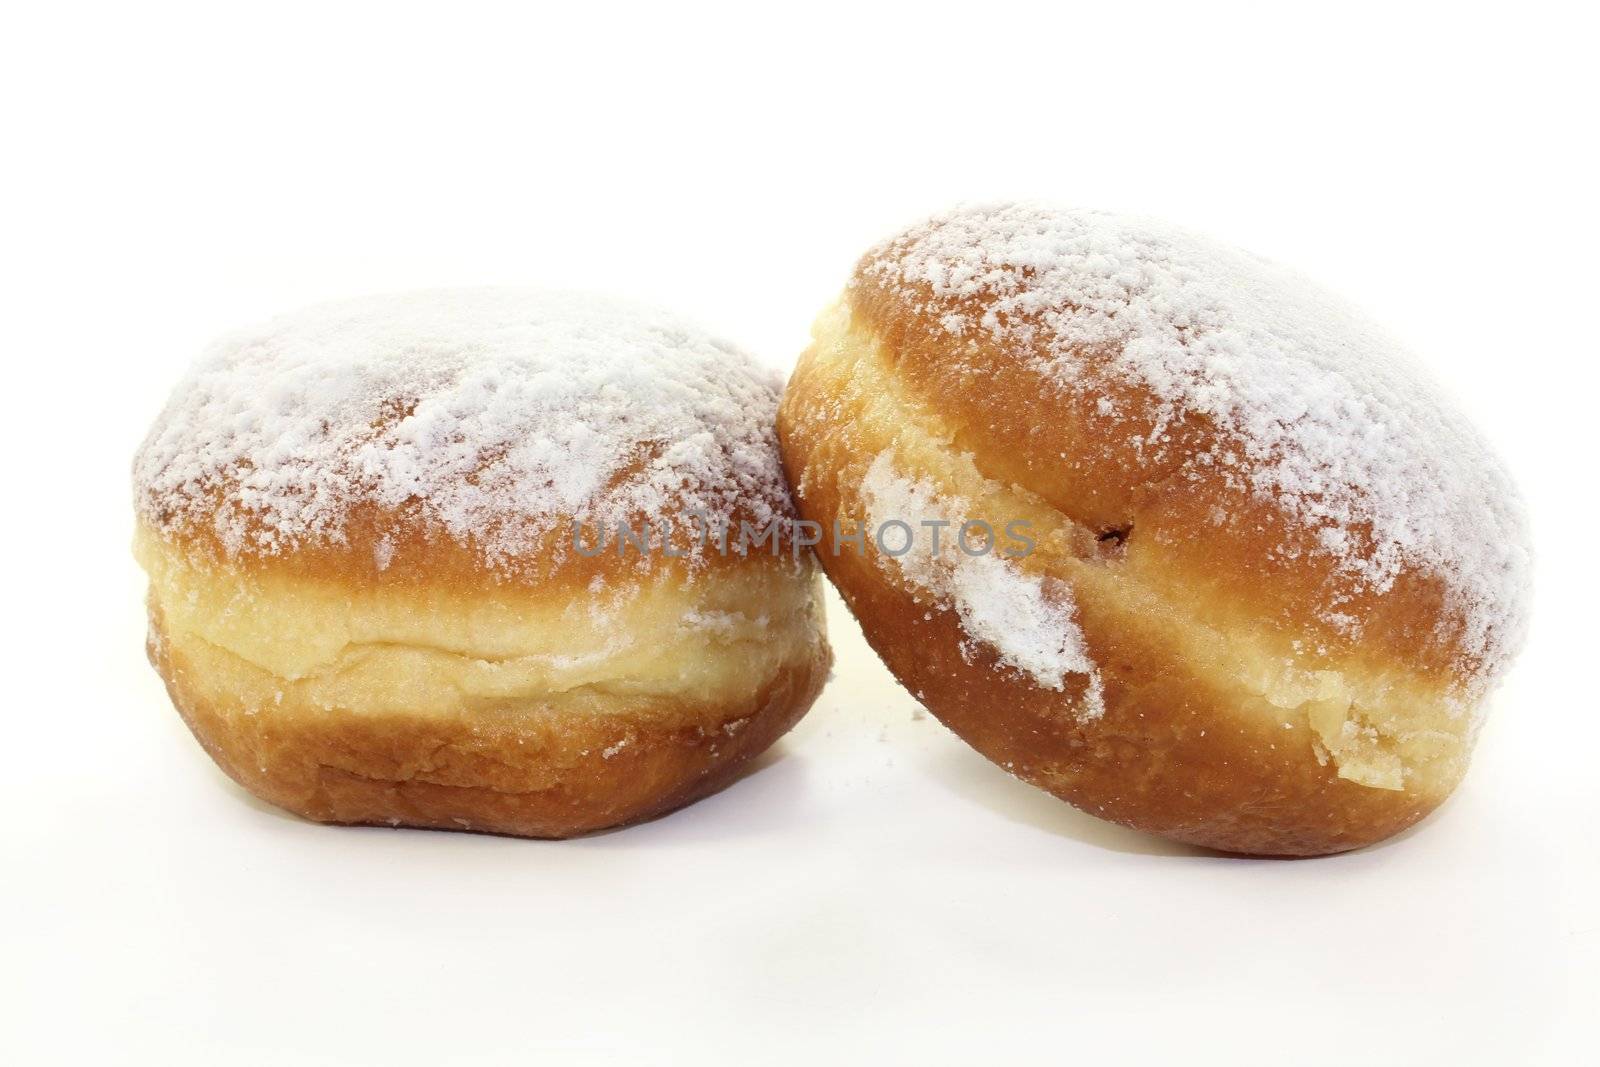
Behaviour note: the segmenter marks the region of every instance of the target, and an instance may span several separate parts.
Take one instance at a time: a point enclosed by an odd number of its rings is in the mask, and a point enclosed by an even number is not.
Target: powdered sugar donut
[[[193,733],[228,774],[261,798],[314,819],[562,836],[650,816],[717,789],[804,714],[830,663],[810,558],[794,548],[792,507],[779,466],[773,428],[778,384],[741,352],[661,313],[596,298],[483,289],[364,299],[320,307],[222,340],[179,386],[136,457],[137,555],[149,574],[150,655]],[[766,532],[760,552],[713,533],[731,524]]]
[[[962,208],[913,228],[865,255],[839,304],[821,317],[780,407],[780,447],[803,516],[825,525],[904,523],[920,532],[915,544],[822,545],[822,561],[887,665],[947,725],[1004,768],[1098,816],[1186,841],[1248,853],[1317,854],[1352,848],[1393,834],[1437,806],[1463,775],[1484,698],[1521,641],[1527,581],[1526,532],[1514,489],[1479,437],[1388,337],[1290,270],[1156,222],[1029,205]],[[1023,533],[976,554],[926,536],[964,523]]]

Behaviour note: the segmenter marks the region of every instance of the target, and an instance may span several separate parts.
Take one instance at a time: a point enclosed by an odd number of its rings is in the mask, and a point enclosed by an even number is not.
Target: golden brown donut
[[[830,662],[814,565],[793,547],[793,516],[772,431],[779,385],[739,351],[659,313],[605,300],[504,290],[471,290],[364,299],[320,307],[222,340],[178,387],[135,459],[138,558],[149,575],[149,655],[194,734],[227,774],[260,798],[312,819],[562,837],[664,813],[718,789],[798,720],[821,689]],[[771,552],[722,552],[714,533],[724,521],[773,531]]]
[[[995,763],[1094,815],[1183,841],[1246,854],[1316,855],[1357,847],[1395,834],[1437,806],[1463,776],[1485,695],[1506,667],[1524,632],[1528,553],[1517,493],[1482,441],[1390,339],[1301,277],[1256,257],[1152,221],[1022,204],[962,208],[919,225],[867,253],[838,304],[822,315],[779,408],[780,447],[802,516],[832,530],[818,549],[824,566],[889,669],[941,720]],[[898,526],[858,550],[848,536],[858,522],[879,533],[898,520],[917,532],[912,544]],[[964,521],[989,523],[969,528],[971,555],[952,540]]]

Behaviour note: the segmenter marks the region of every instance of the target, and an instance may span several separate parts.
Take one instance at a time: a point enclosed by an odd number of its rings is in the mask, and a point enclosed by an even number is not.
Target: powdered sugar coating
[[[499,568],[572,519],[603,530],[620,521],[683,524],[686,510],[717,518],[739,512],[762,524],[792,514],[777,454],[774,426],[779,381],[739,350],[661,312],[608,298],[481,288],[372,297],[319,306],[225,338],[212,347],[179,385],[137,455],[134,474],[139,513],[160,529],[207,523],[230,554],[273,555],[310,540],[340,541],[354,503],[419,507],[425,519]]]
[[[932,541],[915,536],[931,522],[959,527],[969,510],[961,500],[942,498],[936,485],[927,479],[912,479],[898,472],[891,452],[885,450],[870,464],[860,488],[871,529],[883,530],[888,523],[905,523],[914,535],[904,555],[879,555],[881,565],[894,568],[943,607],[955,611],[967,636],[993,650],[1002,665],[1027,674],[1038,686],[1061,691],[1069,674],[1085,675],[1088,683],[1078,716],[1085,721],[1104,714],[1103,684],[1076,619],[1076,606],[1066,583],[1052,582],[1047,594],[1045,578],[1025,572],[993,551],[972,555],[946,543],[936,552]]]
[[[1029,204],[962,206],[877,247],[862,263],[861,276],[917,305],[952,338],[982,334],[1031,363],[1046,383],[1062,390],[1085,388],[1087,353],[1112,357],[1096,367],[1150,390],[1161,406],[1149,447],[1160,450],[1162,422],[1194,413],[1210,420],[1223,447],[1213,454],[1181,457],[1189,465],[1242,457],[1231,477],[1309,527],[1354,587],[1381,595],[1408,566],[1441,578],[1448,590],[1456,642],[1482,682],[1498,675],[1520,643],[1525,626],[1529,565],[1526,525],[1514,485],[1472,426],[1452,408],[1397,343],[1341,302],[1293,272],[1244,251],[1150,220]],[[1330,612],[1330,620],[1356,631],[1360,620]]]

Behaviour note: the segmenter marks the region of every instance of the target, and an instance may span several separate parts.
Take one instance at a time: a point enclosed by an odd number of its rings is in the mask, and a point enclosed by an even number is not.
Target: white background
[[[1596,392],[1595,28],[1574,5],[1148,7],[1102,2],[1086,6],[740,4],[696,12],[674,5],[261,5],[33,5],[0,29],[1,210],[7,626],[0,1058],[10,1062],[295,1063],[833,1062],[1594,1063],[1598,926],[1593,411]],[[915,710],[833,602],[838,674],[807,720],[745,782],[652,825],[567,843],[307,825],[255,803],[224,779],[187,735],[142,656],[142,580],[130,556],[129,458],[180,369],[215,333],[315,300],[371,291],[481,283],[534,283],[622,292],[679,309],[784,365],[867,244],[954,200],[1017,195],[1162,215],[1300,266],[1367,307],[1428,359],[1499,446],[1531,501],[1540,567],[1534,631],[1456,798],[1420,827],[1383,846],[1327,860],[1267,863],[1202,855],[1097,822],[1006,777]]]

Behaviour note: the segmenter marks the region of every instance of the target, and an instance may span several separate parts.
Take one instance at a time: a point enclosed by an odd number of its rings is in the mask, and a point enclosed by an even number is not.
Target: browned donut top
[[[321,558],[337,571],[482,569],[505,578],[549,571],[571,543],[572,522],[582,523],[589,537],[616,524],[675,526],[687,550],[696,550],[689,513],[756,525],[786,522],[793,512],[778,461],[773,427],[778,383],[746,354],[661,312],[591,297],[484,288],[365,298],[317,307],[222,339],[180,383],[137,455],[134,474],[139,515],[162,534],[246,563],[296,554],[299,563]]]
[[[1190,565],[1184,570],[1234,581],[1283,621],[1314,620],[1312,636],[1332,642],[1419,641],[1419,659],[1462,673],[1479,688],[1501,671],[1524,631],[1529,562],[1526,527],[1514,487],[1481,438],[1395,342],[1343,304],[1296,274],[1259,257],[1156,222],[1093,212],[1011,204],[961,208],[923,223],[870,251],[852,278],[850,305],[882,336],[901,380],[939,402],[961,447],[980,456],[989,474],[1028,489],[1093,529],[1132,529]]]

